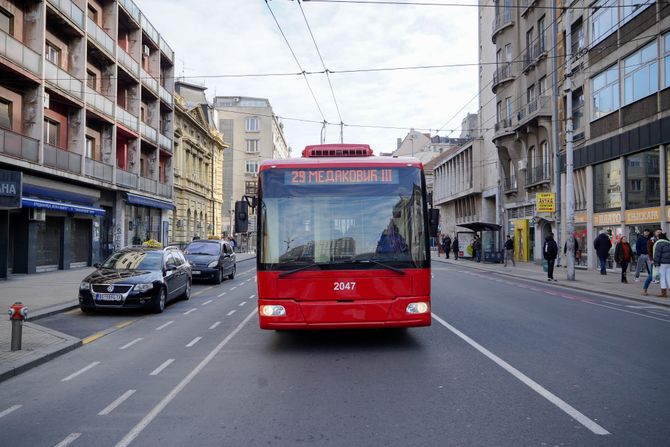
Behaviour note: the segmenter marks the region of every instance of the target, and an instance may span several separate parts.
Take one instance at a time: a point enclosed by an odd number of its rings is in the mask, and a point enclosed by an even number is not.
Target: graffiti
[[[121,226],[117,225],[114,230],[113,245],[115,251],[121,249],[123,245],[122,242],[122,230]]]

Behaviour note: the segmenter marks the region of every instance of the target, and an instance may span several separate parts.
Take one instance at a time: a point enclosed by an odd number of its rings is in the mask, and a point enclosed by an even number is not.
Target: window
[[[246,152],[249,153],[255,153],[259,151],[258,146],[259,140],[255,139],[247,139],[246,142]]]
[[[590,37],[590,41],[593,45],[603,39],[617,29],[617,0],[600,0],[594,4],[591,15]]]
[[[572,26],[571,34],[572,36],[572,44],[571,48],[573,56],[578,54],[581,50],[585,48],[584,35],[583,23],[581,17]]]
[[[246,195],[255,196],[257,191],[257,185],[255,181],[246,181],[245,184],[245,193]]]
[[[542,162],[542,167],[543,179],[547,179],[551,178],[551,165],[552,155],[550,152],[549,146],[547,141],[543,141],[540,145],[541,150]]]
[[[573,129],[576,130],[582,128],[583,124],[583,120],[584,98],[583,90],[581,87],[572,91],[572,109]]]
[[[539,51],[538,55],[546,50],[546,35],[545,18],[543,15],[539,20],[537,25],[538,37],[538,47]]]
[[[622,204],[621,184],[622,180],[621,175],[621,164],[619,159],[600,164],[595,166],[594,181],[594,206],[596,212],[612,209],[620,209]]]
[[[60,123],[49,119],[44,119],[44,133],[43,137],[44,143],[54,146],[59,146],[60,128]]]
[[[534,29],[532,26],[526,33],[526,48],[530,51],[532,50],[532,46],[534,43],[535,38],[534,35]]]
[[[660,153],[659,149],[654,149],[626,157],[626,181],[628,187],[626,193],[626,207],[630,209],[655,206],[660,206],[660,174],[659,163]]]
[[[624,106],[638,100],[658,91],[658,83],[657,42],[654,41],[637,51],[623,60],[624,80]]]
[[[498,49],[496,55],[496,62],[497,66],[500,66],[502,63],[503,62],[502,57],[502,49]]]
[[[512,114],[512,99],[511,97],[507,97],[505,100],[506,110],[506,118],[511,120]]]
[[[496,111],[497,115],[497,122],[498,122],[502,121],[503,117],[503,114],[502,101],[498,101],[497,103],[497,107]]]
[[[87,70],[87,86],[93,90],[97,90],[97,77],[96,73],[90,70]]]
[[[245,130],[249,132],[255,131],[259,131],[259,127],[258,118],[256,117],[250,117],[245,119]]]
[[[536,98],[535,93],[535,86],[533,83],[527,90],[527,104],[530,104],[534,102]]]
[[[88,16],[94,23],[99,25],[98,20],[98,11],[96,8],[89,4],[88,6],[87,13]]]
[[[509,160],[509,164],[508,168],[509,172],[510,186],[512,188],[517,188],[517,183],[515,167],[514,162],[513,160]]]
[[[668,33],[663,36],[664,46],[664,74],[665,78],[664,87],[670,87],[670,33]]]
[[[622,23],[629,21],[643,11],[646,7],[655,3],[654,1],[650,0],[621,0],[621,19]]]
[[[546,95],[550,92],[547,91],[547,78],[548,77],[544,76],[538,80],[538,96],[541,96]]]
[[[12,14],[1,8],[0,9],[0,30],[10,35],[14,34],[13,33],[13,20],[14,18]]]
[[[619,108],[619,92],[618,69],[617,65],[614,65],[597,75],[591,80],[592,84],[592,119],[597,119]]]
[[[259,165],[259,161],[257,160],[246,160],[246,173],[252,174],[256,174],[258,171]]]
[[[54,64],[60,67],[60,56],[61,50],[56,46],[47,41],[45,49],[45,58]]]
[[[85,145],[86,147],[86,157],[92,159],[96,159],[95,140],[93,137],[87,136],[86,137]]]
[[[511,63],[513,59],[512,54],[512,45],[510,44],[506,44],[505,47],[505,53],[506,61],[507,63]]]
[[[0,127],[8,129],[12,129],[12,102],[0,98]]]
[[[535,176],[536,172],[535,171],[538,164],[537,162],[536,155],[536,150],[534,146],[531,146],[528,151],[527,158],[527,171],[531,176]]]

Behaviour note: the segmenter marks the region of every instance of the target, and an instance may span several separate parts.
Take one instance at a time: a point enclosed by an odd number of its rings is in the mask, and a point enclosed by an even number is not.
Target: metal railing
[[[161,51],[167,56],[169,61],[172,62],[174,61],[174,52],[164,39],[161,36],[160,39],[159,46]]]
[[[116,183],[122,186],[134,189],[138,189],[138,175],[121,169],[117,169],[116,174]]]
[[[43,164],[50,167],[74,173],[81,174],[81,155],[44,143],[44,160]]]
[[[139,131],[139,124],[138,117],[127,111],[121,107],[117,105],[117,121],[121,123],[127,127],[137,132]]]
[[[172,140],[168,137],[164,135],[159,133],[158,136],[158,141],[159,147],[169,152],[172,152]]]
[[[101,94],[87,86],[86,87],[86,103],[100,112],[114,118],[114,103],[110,100]]]
[[[65,92],[81,100],[83,97],[82,89],[83,85],[81,81],[72,76],[68,73],[49,61],[45,60],[45,80],[55,85]]]
[[[111,183],[112,183],[113,179],[113,166],[87,157],[85,159],[85,174],[88,176]]]
[[[549,163],[545,163],[538,166],[530,167],[527,168],[526,177],[526,185],[528,186],[533,185],[539,183],[550,181],[552,173],[551,166]]]
[[[518,187],[517,178],[516,180],[516,175],[512,175],[505,177],[503,180],[503,190],[504,192],[508,192],[517,191]]]
[[[494,36],[501,28],[513,23],[512,18],[511,10],[507,10],[495,16],[492,26],[492,32]]]
[[[168,198],[172,198],[172,194],[173,188],[172,184],[158,182],[158,194],[161,196]]]
[[[150,140],[155,142],[157,138],[157,133],[156,129],[147,124],[141,121],[140,126],[140,132],[142,136]]]
[[[62,13],[71,20],[82,29],[84,28],[84,12],[70,0],[48,0],[53,5]]]
[[[8,129],[0,128],[0,153],[17,158],[26,160],[37,163],[39,159],[39,141],[9,130]]]
[[[498,67],[494,73],[493,78],[492,88],[494,89],[505,80],[513,78],[512,67],[512,62],[504,62]]]
[[[163,86],[159,86],[159,95],[161,99],[171,106],[172,106],[173,102],[173,95],[166,90]]]
[[[512,125],[512,119],[510,118],[504,118],[494,124],[494,131],[497,132],[511,127]]]
[[[131,72],[137,76],[139,76],[139,63],[129,54],[123,49],[119,46],[117,53],[119,62]]]
[[[109,55],[114,55],[114,41],[112,37],[105,31],[95,23],[92,19],[88,18],[87,21],[88,30],[88,34],[94,38],[92,39],[99,44],[111,54]]]
[[[522,15],[526,13],[527,11],[537,0],[520,0],[519,3],[519,5],[522,9]]]
[[[528,103],[520,109],[517,115],[518,124],[522,124],[529,120],[537,115],[550,115],[551,113],[549,109],[550,103],[550,96],[541,95],[533,99]]]
[[[36,75],[41,76],[41,68],[40,64],[43,58],[43,57],[26,46],[21,42],[15,39],[3,31],[0,31],[0,55],[5,57],[23,67],[24,67]]]
[[[140,68],[140,73],[141,81],[145,84],[153,91],[158,94],[158,82],[155,77],[154,77],[147,72],[141,67]]]
[[[143,191],[155,194],[159,193],[158,192],[158,190],[157,181],[140,175],[139,180],[139,189]]]
[[[141,27],[153,41],[154,43],[158,45],[160,41],[160,37],[159,34],[153,26],[142,13],[140,21]]]
[[[141,20],[141,12],[139,8],[135,4],[132,0],[119,0],[119,4],[127,11],[130,16],[134,18],[137,22],[139,24]]]

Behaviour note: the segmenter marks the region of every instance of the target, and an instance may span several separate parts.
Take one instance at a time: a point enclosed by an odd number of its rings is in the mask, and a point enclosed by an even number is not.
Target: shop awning
[[[79,214],[94,215],[102,216],[106,213],[104,209],[80,205],[64,202],[59,202],[34,198],[22,197],[22,206],[29,208],[39,208],[51,210],[62,211]]]
[[[456,226],[463,227],[475,232],[486,231],[499,231],[503,226],[493,223],[477,222],[471,222],[473,223],[460,224]]]
[[[173,210],[174,206],[172,202],[168,202],[143,196],[130,193],[126,193],[127,197],[127,202],[132,204],[144,206],[169,210]]]

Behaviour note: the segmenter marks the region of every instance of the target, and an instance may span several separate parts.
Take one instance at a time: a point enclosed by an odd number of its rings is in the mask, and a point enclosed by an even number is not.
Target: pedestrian
[[[508,234],[505,244],[504,243],[505,255],[504,266],[507,267],[509,259],[510,261],[511,259],[513,266],[515,266],[514,251],[514,241]]]
[[[575,258],[576,263],[578,259],[579,246],[577,238],[573,238],[574,242],[573,250],[573,254]],[[567,240],[564,244],[564,255],[568,256],[567,255]]]
[[[446,257],[446,259],[449,259],[450,255],[451,245],[452,242],[450,237],[448,236],[450,235],[446,235],[443,240],[443,246]]]
[[[543,250],[543,255],[548,264],[547,277],[548,281],[557,281],[553,276],[554,270],[554,266],[558,253],[558,247],[556,242],[554,239],[554,234],[549,232],[549,235],[545,238],[545,242]]]
[[[636,246],[637,261],[635,273],[635,282],[639,282],[640,271],[641,271],[643,267],[646,267],[649,275],[651,275],[651,269],[649,260],[649,256],[647,248],[647,243],[650,237],[650,231],[647,229],[645,229],[642,235],[637,238],[635,246]]]
[[[630,245],[627,241],[626,237],[622,237],[620,241],[616,246],[614,256],[615,262],[619,263],[622,269],[621,278],[621,283],[627,283],[626,272],[629,265],[632,259],[632,249]]]
[[[475,254],[476,262],[481,262],[481,240],[480,238],[477,234],[473,242],[473,249]]]
[[[645,281],[641,295],[648,296],[648,289],[651,283],[657,283],[658,281],[654,279],[656,275],[655,269],[653,267],[653,248],[655,243],[662,232],[660,229],[657,229],[652,236],[648,239],[647,244],[647,251],[650,261],[652,264],[652,268],[650,268],[650,272]]]
[[[459,246],[458,235],[456,235],[453,240],[451,248],[454,253],[454,259],[457,260],[458,260],[459,254]]]
[[[662,298],[667,298],[667,290],[670,283],[670,243],[664,233],[661,233],[658,241],[655,242],[653,249],[654,266],[659,268],[661,292],[657,297]]]
[[[600,267],[600,275],[607,275],[606,268],[606,261],[610,250],[612,246],[609,236],[603,231],[596,238],[594,242],[594,248],[599,259]]]

